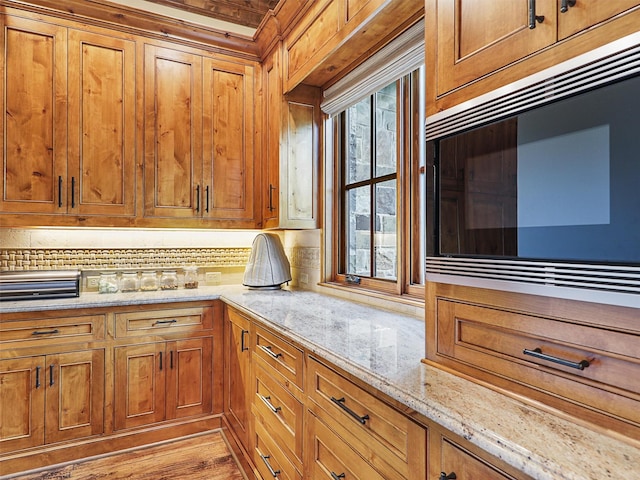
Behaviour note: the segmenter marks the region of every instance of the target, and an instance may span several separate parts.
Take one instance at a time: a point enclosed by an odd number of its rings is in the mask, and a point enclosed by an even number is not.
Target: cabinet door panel
[[[67,87],[66,57],[67,53],[66,29],[48,24],[3,15],[4,23],[1,38],[4,69],[3,74],[5,104],[2,113],[3,133],[0,147],[3,153],[3,181],[0,185],[2,212],[56,213],[66,213],[66,195],[62,185],[66,185]]]
[[[45,399],[44,356],[38,356],[0,361],[0,452],[3,453],[44,444],[44,404]]]
[[[558,39],[564,39],[580,31],[598,24],[607,20],[618,14],[639,6],[638,0],[621,0],[605,2],[594,1],[590,2],[582,0],[576,2],[575,6],[569,8],[567,12],[559,13],[558,26]]]
[[[282,84],[279,49],[266,60],[263,66],[264,77],[263,84],[263,89],[266,93],[264,112],[264,122],[263,175],[264,180],[262,198],[263,211],[262,216],[265,228],[277,227],[279,214],[279,175],[281,139]]]
[[[114,411],[115,429],[120,429],[162,421],[165,416],[165,381],[166,359],[164,354],[165,346],[164,342],[152,344],[138,345],[115,348],[115,383],[118,387],[115,393]]]
[[[46,430],[45,437],[46,443],[50,443],[95,435],[103,433],[104,399],[104,350],[91,350],[46,356],[46,378]]]
[[[241,220],[253,221],[254,217],[253,167],[254,151],[253,143],[254,79],[253,67],[205,59],[204,118],[204,189],[204,215],[214,219]]]
[[[556,0],[536,0],[536,15],[545,17],[542,23],[535,22],[535,28],[529,29],[529,0],[507,0],[487,1],[465,0],[436,0],[437,20],[437,95],[441,95],[552,44],[556,38]]]
[[[134,215],[135,164],[135,42],[79,31],[69,30],[69,175],[75,177],[75,182],[69,184],[69,188],[76,188],[76,192],[70,192],[73,213],[109,215]]]
[[[224,412],[228,421],[244,447],[248,449],[249,433],[249,407],[251,396],[249,392],[250,380],[250,357],[249,340],[250,322],[247,318],[228,308],[224,326],[225,348],[224,383]]]
[[[145,52],[145,215],[160,217],[189,217],[200,216],[202,207],[196,192],[202,187],[199,183],[202,177],[202,58],[196,55],[147,45]]]
[[[167,344],[165,369],[166,369],[166,419],[179,418],[201,414],[212,413],[212,356],[213,352],[212,337],[173,341]]]

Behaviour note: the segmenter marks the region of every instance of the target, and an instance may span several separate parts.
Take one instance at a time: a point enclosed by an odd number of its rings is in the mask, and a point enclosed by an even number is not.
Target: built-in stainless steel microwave
[[[640,32],[426,120],[427,157],[433,173],[428,182],[427,226],[429,234],[426,266],[427,280],[449,282],[620,305],[640,307]]]

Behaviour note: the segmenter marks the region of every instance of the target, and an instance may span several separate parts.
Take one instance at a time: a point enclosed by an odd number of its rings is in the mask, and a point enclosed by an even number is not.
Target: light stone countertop
[[[84,294],[76,299],[38,300],[0,303],[0,314],[12,312],[117,306],[184,301],[210,300],[218,298],[256,317],[310,351],[341,368],[386,394],[536,479],[600,480],[610,478],[640,479],[640,441],[600,433],[533,406],[422,363],[425,346],[425,330],[423,320],[313,292],[301,291],[258,291],[239,286],[222,286],[175,291],[105,294]]]

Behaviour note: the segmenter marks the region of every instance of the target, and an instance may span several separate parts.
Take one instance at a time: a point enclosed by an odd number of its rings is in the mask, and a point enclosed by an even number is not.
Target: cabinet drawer
[[[302,463],[303,405],[261,367],[257,365],[255,373],[255,389],[252,409],[255,415],[261,417],[262,421],[278,444],[300,468]]]
[[[382,476],[347,444],[319,419],[310,413],[307,418],[308,424],[308,436],[309,440],[305,452],[306,460],[305,464],[310,478],[317,480],[353,479],[358,480],[385,480],[389,477]],[[424,479],[424,474],[420,477]]]
[[[301,480],[302,476],[288,459],[271,436],[267,432],[267,428],[259,421],[255,421],[255,437],[254,462],[263,479],[277,478],[279,480]]]
[[[350,445],[389,479],[423,479],[425,475],[426,433],[424,429],[396,410],[327,367],[310,358],[308,365],[307,395],[321,408],[312,408],[320,418]]]
[[[265,368],[271,374],[287,388],[291,390],[294,385],[302,390],[303,386],[302,382],[303,368],[303,352],[281,338],[274,335],[262,328],[256,327],[254,355],[259,359],[266,363]]]
[[[638,345],[639,335],[549,318],[518,313],[482,306],[439,299],[437,303],[437,355],[472,368],[524,385],[630,420],[640,426],[640,363]]]
[[[194,333],[211,329],[213,324],[213,309],[208,307],[195,307],[172,309],[116,313],[116,337],[122,337],[148,335],[162,335],[172,333]]]
[[[91,316],[82,316],[24,320],[4,322],[0,323],[0,345],[16,347],[29,346],[38,346],[52,344],[58,345],[62,343],[73,342],[89,342],[105,339],[105,315],[93,315]]]
[[[433,439],[432,451],[434,460],[430,466],[430,478],[439,478],[440,472],[444,472],[450,476],[455,473],[455,478],[462,480],[471,480],[475,479],[492,480],[515,480],[516,477],[511,476],[487,460],[476,455],[454,441],[444,435],[439,435],[437,439]],[[530,478],[523,474],[521,478]]]

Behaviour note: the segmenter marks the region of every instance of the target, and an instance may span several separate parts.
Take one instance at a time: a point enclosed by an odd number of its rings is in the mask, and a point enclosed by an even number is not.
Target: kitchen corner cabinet
[[[224,397],[223,404],[225,417],[233,432],[246,452],[250,451],[249,443],[250,429],[251,381],[250,377],[251,357],[250,347],[251,321],[245,316],[229,306],[225,306],[224,337],[224,349],[225,353],[224,368]]]
[[[320,88],[301,85],[286,95],[282,95],[282,76],[280,62],[280,51],[278,47],[271,56],[265,61],[263,71],[264,78],[263,83],[266,94],[265,103],[264,167],[263,210],[263,228],[313,229],[318,227],[319,205],[320,199],[318,193],[319,178],[321,118],[320,101]]]
[[[145,99],[144,124],[144,153],[145,217],[195,219],[207,220],[202,225],[218,226],[255,227],[254,184],[254,66],[224,61],[161,46],[145,45],[144,95]]]
[[[640,6],[636,0],[622,0],[614,2],[590,2],[583,0],[481,0],[426,0],[427,31],[437,32],[426,40],[426,63],[431,76],[427,81],[428,116],[514,81],[636,31]],[[636,16],[624,18],[628,12]]]
[[[81,222],[80,216],[134,216],[135,209],[135,42],[126,39],[67,28],[50,23],[7,15],[0,15],[4,32],[0,40],[3,57],[3,91],[2,126],[3,178],[0,203],[2,213],[56,215],[63,214],[75,216]]]

